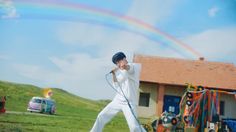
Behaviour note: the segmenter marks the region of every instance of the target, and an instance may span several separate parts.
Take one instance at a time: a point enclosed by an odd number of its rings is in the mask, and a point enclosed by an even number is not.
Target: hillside
[[[105,106],[107,101],[96,101],[83,98],[77,96],[69,93],[61,89],[53,88],[53,94],[52,98],[56,101],[56,115],[34,114],[30,114],[29,112],[25,112],[29,101],[33,96],[42,96],[42,89],[36,86],[24,84],[20,84],[2,81],[0,81],[0,96],[5,95],[7,96],[6,108],[9,112],[0,115],[0,131],[89,131],[93,124],[99,111]],[[115,119],[106,126],[105,131],[109,132],[116,131],[128,131],[128,126],[127,128],[126,122],[122,114],[119,114]]]

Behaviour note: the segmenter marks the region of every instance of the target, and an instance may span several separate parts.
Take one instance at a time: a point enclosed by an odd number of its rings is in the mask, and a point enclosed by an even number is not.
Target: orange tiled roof
[[[227,63],[216,62],[212,62],[201,60],[187,60],[183,59],[167,58],[150,56],[138,55],[134,55],[134,62],[143,64],[142,65],[141,77],[141,81],[169,84],[181,85],[185,85],[185,83],[191,83],[194,85],[201,85],[203,86],[215,88],[232,89],[236,90],[236,68],[233,64]]]

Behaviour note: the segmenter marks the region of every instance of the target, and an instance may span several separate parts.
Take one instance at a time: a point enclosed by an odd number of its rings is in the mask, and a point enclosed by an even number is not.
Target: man
[[[119,52],[112,56],[112,62],[118,67],[111,71],[113,79],[113,87],[117,89],[117,93],[112,102],[107,105],[98,115],[95,123],[91,131],[92,132],[102,132],[103,128],[117,113],[121,111],[123,112],[128,124],[129,128],[131,132],[145,132],[145,131],[140,125],[136,119],[137,115],[136,113],[137,99],[138,99],[139,77],[141,68],[141,64],[130,63],[126,60],[126,56],[123,52]],[[129,106],[127,100],[129,101],[131,108]]]

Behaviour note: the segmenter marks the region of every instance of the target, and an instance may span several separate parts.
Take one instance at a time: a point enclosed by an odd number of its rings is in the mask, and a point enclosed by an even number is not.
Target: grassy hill
[[[82,131],[88,132],[91,128],[95,120],[97,115],[102,108],[107,104],[107,101],[97,101],[85,99],[69,93],[61,89],[53,88],[53,94],[52,98],[56,101],[56,115],[35,114],[31,114],[26,111],[27,106],[30,99],[34,96],[42,96],[42,89],[38,87],[32,85],[20,84],[2,81],[0,81],[0,96],[5,95],[7,96],[6,108],[9,112],[4,114],[0,114],[0,131],[41,131],[50,132],[54,131],[61,132],[74,132]],[[120,131],[124,132],[129,130],[125,120],[122,114],[118,114],[105,128],[104,131],[111,132]]]

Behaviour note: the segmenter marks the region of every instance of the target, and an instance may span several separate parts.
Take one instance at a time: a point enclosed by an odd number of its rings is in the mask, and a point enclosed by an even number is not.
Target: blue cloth
[[[233,131],[231,132],[236,132],[236,120],[227,119],[222,121],[225,122],[228,127]]]

